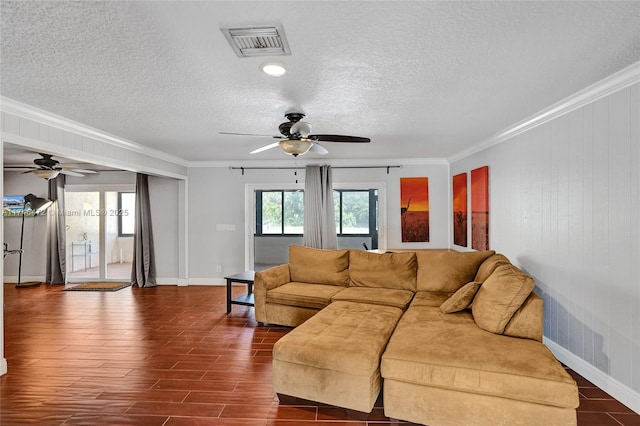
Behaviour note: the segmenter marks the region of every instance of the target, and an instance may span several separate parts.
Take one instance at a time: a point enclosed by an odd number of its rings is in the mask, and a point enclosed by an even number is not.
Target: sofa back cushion
[[[418,265],[417,280],[417,291],[424,291],[449,292],[455,292],[466,284],[473,281],[479,267],[486,259],[495,254],[494,251],[460,252],[451,250],[439,249],[434,250],[421,250],[416,252]]]
[[[374,253],[358,250],[352,250],[350,254],[349,270],[350,286],[357,287],[370,287],[400,289],[416,291],[416,282],[417,264],[415,252]]]
[[[543,300],[534,290],[528,297],[523,304],[515,313],[507,325],[503,334],[508,336],[532,339],[542,342],[543,338]]]
[[[479,267],[475,276],[474,281],[483,283],[495,270],[498,266],[506,264],[510,264],[509,259],[502,254],[496,253],[486,259]]]
[[[512,264],[504,264],[497,267],[481,286],[473,300],[472,307],[472,312],[474,320],[479,327],[487,331],[498,334],[503,334],[508,323],[532,292],[535,284],[533,279],[525,274]]]
[[[292,282],[296,282],[322,284],[334,285],[347,287],[349,284],[349,250],[332,250],[318,249],[292,245],[289,248],[289,267]]]

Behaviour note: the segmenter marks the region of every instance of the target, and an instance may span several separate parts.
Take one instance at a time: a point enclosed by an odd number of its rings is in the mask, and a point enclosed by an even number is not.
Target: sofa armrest
[[[256,272],[254,280],[254,291],[255,317],[258,322],[267,323],[266,312],[266,299],[267,291],[273,289],[290,282],[290,272],[288,263],[281,265],[269,268],[262,271]]]

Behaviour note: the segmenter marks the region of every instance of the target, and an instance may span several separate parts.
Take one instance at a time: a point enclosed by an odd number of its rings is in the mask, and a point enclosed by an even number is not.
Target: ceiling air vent
[[[265,26],[263,27],[222,28],[221,30],[235,52],[240,57],[270,56],[279,55],[290,55],[291,53],[282,26]]]

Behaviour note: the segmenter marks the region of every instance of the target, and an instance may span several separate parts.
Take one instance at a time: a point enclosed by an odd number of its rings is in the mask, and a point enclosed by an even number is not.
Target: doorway
[[[91,281],[129,280],[131,276],[135,209],[135,189],[128,186],[117,190],[65,187],[66,262],[68,282]]]

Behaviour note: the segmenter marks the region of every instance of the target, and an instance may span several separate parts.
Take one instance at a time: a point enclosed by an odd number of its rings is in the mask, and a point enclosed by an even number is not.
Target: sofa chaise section
[[[273,382],[275,391],[279,394],[320,402],[361,412],[370,413],[381,390],[380,359],[389,338],[403,312],[401,308],[354,302],[337,301],[322,310],[311,319],[284,336],[273,347]]]
[[[448,314],[442,313],[438,307],[411,306],[404,314],[390,340],[381,362],[381,373],[384,380],[384,406],[386,416],[427,424],[456,426],[463,424],[486,425],[571,425],[576,423],[575,409],[578,404],[577,388],[574,381],[546,347],[536,340],[510,337],[489,332],[477,327],[470,311]]]

